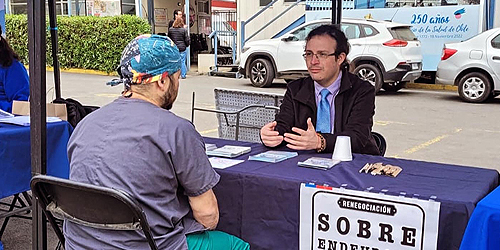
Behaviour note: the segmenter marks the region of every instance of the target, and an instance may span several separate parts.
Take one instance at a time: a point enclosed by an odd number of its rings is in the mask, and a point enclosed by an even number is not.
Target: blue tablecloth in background
[[[30,127],[19,126],[0,123],[0,199],[6,197],[29,190],[30,181],[32,176],[31,169],[30,140]],[[70,135],[73,129],[67,121],[52,123],[47,124],[47,174],[58,177],[69,178],[69,164],[66,149]]]
[[[31,169],[30,138],[30,127],[20,126],[0,123],[0,199],[19,193],[30,190],[30,182],[32,175]],[[67,122],[63,122],[51,123],[47,124],[47,174],[58,177],[65,178],[69,178],[69,164],[66,149],[69,138],[73,129],[71,125]],[[3,246],[0,240],[0,250],[3,250]]]
[[[247,160],[248,156],[269,150],[261,144],[239,142],[210,138],[205,138],[206,143],[214,143],[219,147],[225,144],[251,146],[252,152],[235,159],[245,159],[245,162],[226,169],[216,169],[221,176],[219,184],[214,188],[219,203],[220,217],[218,229],[238,236],[249,242],[252,250],[284,249],[291,250],[298,249],[299,231],[299,197],[300,183],[326,184],[335,188],[347,183],[346,189],[365,190],[371,187],[374,192],[386,189],[388,194],[398,195],[405,191],[408,198],[415,194],[424,199],[437,195],[437,201],[441,202],[439,225],[438,249],[443,250],[458,249],[469,218],[477,203],[498,185],[498,172],[494,170],[425,162],[355,154],[353,161],[341,163],[328,171],[296,166],[298,161],[303,161],[312,156],[331,157],[331,154],[317,154],[312,151],[299,152],[299,156],[279,163],[272,164]],[[364,174],[357,172],[367,163],[377,162],[399,166],[404,169],[397,178]]]
[[[470,219],[461,244],[460,250],[475,250],[479,249],[484,250],[496,250],[500,249],[500,187],[498,187],[479,202]]]

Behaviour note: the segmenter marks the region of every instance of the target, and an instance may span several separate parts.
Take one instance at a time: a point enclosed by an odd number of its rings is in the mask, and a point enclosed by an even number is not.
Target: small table
[[[220,182],[214,189],[219,203],[220,215],[219,229],[237,236],[249,242],[252,250],[283,249],[291,250],[298,249],[299,233],[299,213],[300,183],[326,184],[332,187],[344,186],[348,189],[357,190],[371,190],[376,193],[387,189],[386,194],[398,196],[403,191],[407,197],[418,197],[422,199],[428,199],[435,195],[441,204],[439,223],[438,249],[443,250],[458,249],[469,218],[476,205],[481,199],[498,186],[498,172],[494,170],[435,163],[357,154],[353,154],[353,161],[341,163],[329,170],[322,170],[298,167],[297,162],[305,160],[313,156],[324,157],[331,157],[331,154],[318,154],[313,151],[299,151],[299,156],[277,163],[249,161],[247,156],[270,150],[261,144],[232,141],[205,137],[205,142],[215,144],[219,147],[227,144],[232,145],[250,146],[253,151],[235,159],[244,159],[244,162],[229,168],[216,170],[221,176]],[[378,162],[399,166],[404,169],[396,178],[361,174],[357,172],[367,163],[376,163]]]
[[[18,195],[22,193],[27,198],[28,205],[24,204],[23,208],[17,209],[11,205],[8,212],[4,213],[0,213],[0,218],[6,218],[3,224],[6,225],[10,216],[18,214],[31,209],[29,198],[25,192],[30,189],[30,182],[32,175],[31,167],[30,140],[30,127],[27,127],[0,123],[0,199],[14,195],[13,205],[20,199]],[[65,178],[69,178],[69,163],[66,151],[67,144],[73,128],[67,121],[61,121],[63,122],[47,123],[47,174],[58,177]]]
[[[489,194],[478,203],[469,221],[459,250],[474,250],[478,249],[485,250],[496,250],[500,249],[500,187],[497,187],[494,191]]]
[[[6,197],[29,190],[32,175],[31,170],[30,137],[30,127],[26,127],[0,123],[0,195],[0,199]],[[67,121],[61,121],[63,122],[47,123],[47,174],[58,177],[65,178],[69,178],[69,162],[67,156],[66,149],[69,138],[73,129]]]

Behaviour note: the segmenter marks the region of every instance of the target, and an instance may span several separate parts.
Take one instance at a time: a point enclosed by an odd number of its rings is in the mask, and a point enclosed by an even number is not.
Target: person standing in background
[[[169,21],[168,28],[170,28],[174,25],[173,24],[177,18],[183,18],[183,14],[181,10],[176,9],[175,11],[174,9],[173,15],[173,19]]]
[[[29,97],[29,79],[27,71],[23,64],[19,61],[19,57],[10,46],[7,41],[2,35],[2,30],[0,27],[0,109],[8,112],[12,112],[12,104],[14,100],[26,101]]]
[[[181,14],[174,22],[172,27],[168,29],[168,36],[176,45],[180,52],[181,56],[181,78],[184,79],[186,78],[187,69],[186,62],[186,50],[189,45],[190,45],[190,38],[188,32],[186,28]]]

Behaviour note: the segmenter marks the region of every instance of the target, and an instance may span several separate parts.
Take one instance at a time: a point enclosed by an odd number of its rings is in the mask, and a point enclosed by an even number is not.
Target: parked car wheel
[[[381,89],[383,81],[381,72],[380,71],[376,66],[369,64],[361,64],[355,68],[354,72],[360,79],[365,80],[371,83],[375,88],[375,92],[377,92]]]
[[[267,87],[271,85],[273,81],[274,77],[274,70],[272,65],[270,61],[266,59],[260,58],[253,60],[250,65],[250,79],[253,86],[258,87]]]
[[[386,82],[384,83],[383,83],[382,87],[385,91],[390,92],[396,92],[405,87],[406,86],[406,82]]]
[[[488,78],[485,74],[478,72],[471,72],[462,77],[460,80],[458,88],[458,92],[461,99],[468,102],[479,103],[484,101],[490,96],[491,92],[491,84]]]

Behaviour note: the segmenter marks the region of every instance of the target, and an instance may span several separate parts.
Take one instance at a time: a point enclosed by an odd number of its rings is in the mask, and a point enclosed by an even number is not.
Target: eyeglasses
[[[303,56],[305,60],[310,61],[312,60],[313,56],[316,56],[316,60],[317,59],[320,61],[325,60],[329,57],[332,56],[336,56],[336,52],[329,54],[326,52],[315,53],[308,51],[304,53]]]

